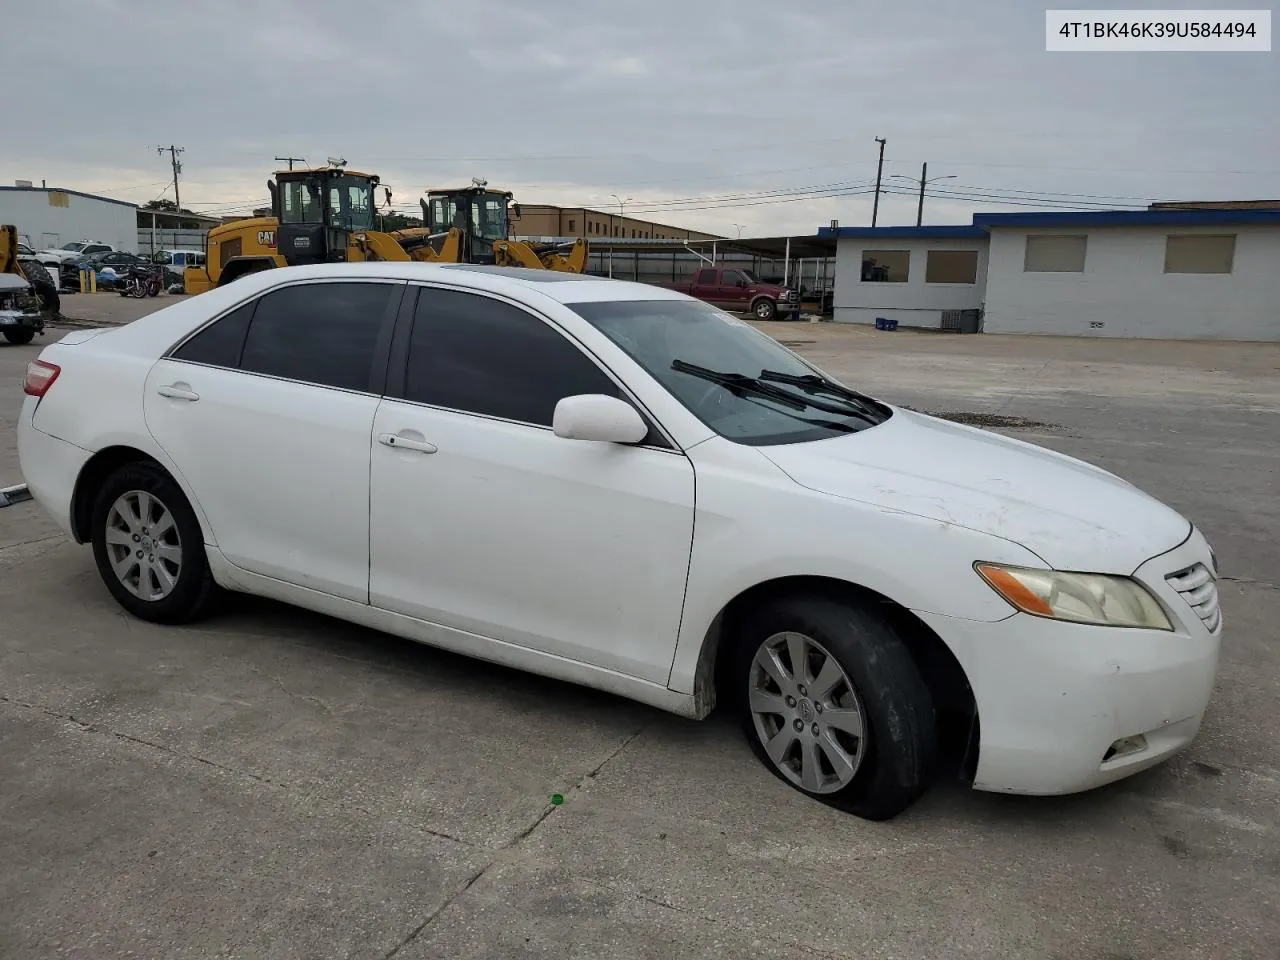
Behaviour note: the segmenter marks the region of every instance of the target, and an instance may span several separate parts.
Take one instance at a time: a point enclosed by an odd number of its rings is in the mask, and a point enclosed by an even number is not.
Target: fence
[[[710,264],[687,251],[614,251],[595,249],[589,256],[587,272],[593,275],[656,284],[688,282],[697,270]],[[793,288],[798,287],[804,296],[815,296],[832,288],[834,276],[833,266],[828,261],[812,259],[805,260],[793,259],[790,264],[788,282]],[[782,282],[785,264],[781,258],[774,259],[736,252],[721,252],[716,257],[716,266],[746,269],[757,279],[767,282]]]
[[[181,249],[204,250],[208,231],[187,229],[174,230],[139,227],[137,233],[137,254],[144,256],[148,256],[158,250],[167,249]]]

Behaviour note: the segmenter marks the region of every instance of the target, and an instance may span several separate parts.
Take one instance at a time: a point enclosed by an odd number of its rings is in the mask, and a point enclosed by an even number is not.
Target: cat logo
[[[258,233],[258,243],[263,246],[272,247],[276,247],[276,237],[275,230],[260,230]]]

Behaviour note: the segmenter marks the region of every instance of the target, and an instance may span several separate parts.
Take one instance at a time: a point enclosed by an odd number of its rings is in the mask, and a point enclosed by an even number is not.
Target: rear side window
[[[405,399],[461,411],[550,427],[557,402],[564,397],[585,394],[620,395],[617,385],[573,343],[543,320],[507,303],[474,294],[423,288],[420,293],[411,335],[405,385]]]
[[[174,359],[222,367],[234,368],[239,365],[240,355],[256,303],[251,301],[219,319],[182,344],[173,354]]]
[[[696,283],[700,285],[713,285],[717,283],[717,271],[713,269],[699,271],[697,276]]]
[[[381,333],[388,320],[388,305],[397,285],[373,282],[301,284],[270,292],[259,300],[245,341],[239,368],[245,371],[351,390],[369,391]]]

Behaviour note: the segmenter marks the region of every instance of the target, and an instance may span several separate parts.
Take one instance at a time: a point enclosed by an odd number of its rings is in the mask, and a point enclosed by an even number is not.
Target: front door
[[[227,559],[242,569],[360,602],[368,600],[368,516],[370,436],[386,365],[386,348],[403,284],[346,281],[298,284],[274,290],[216,320],[152,367],[145,386],[144,409],[148,428],[176,466],[205,513],[215,542]]]
[[[423,287],[414,313],[403,385],[391,382],[375,419],[371,467],[370,594],[374,605],[446,626],[664,684],[668,677],[679,627],[693,531],[694,475],[689,460],[654,432],[650,443],[626,445],[560,439],[550,429],[555,402],[566,396],[597,392],[623,397],[623,391],[586,353],[546,320],[512,304],[483,295]]]
[[[747,309],[749,302],[748,288],[745,281],[745,277],[737,270],[724,269],[721,273],[718,297],[720,306],[725,309],[733,311],[743,311]]]

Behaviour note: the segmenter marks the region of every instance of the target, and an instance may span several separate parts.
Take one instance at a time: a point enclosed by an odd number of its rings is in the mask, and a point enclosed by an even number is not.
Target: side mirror
[[[521,207],[519,203],[513,203],[511,209],[511,216],[515,219],[520,219],[522,215],[521,212]]]
[[[619,443],[639,443],[648,433],[648,426],[633,406],[619,399],[605,395],[585,394],[562,398],[556,405],[553,416],[553,431],[556,436],[567,439]]]

